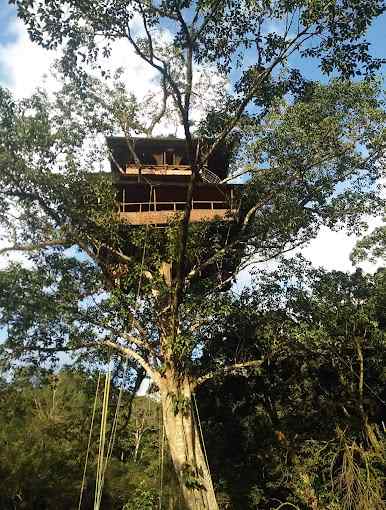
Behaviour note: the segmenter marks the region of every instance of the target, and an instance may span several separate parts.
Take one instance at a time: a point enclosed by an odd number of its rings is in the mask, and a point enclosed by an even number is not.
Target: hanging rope
[[[159,505],[159,510],[162,510],[163,488],[164,468],[164,454],[165,434],[165,430],[163,420],[162,409],[160,412],[160,482]]]
[[[213,491],[214,491],[211,472],[208,460],[206,448],[202,429],[200,417],[197,404],[196,398],[194,392],[193,394],[193,399],[197,421],[199,428],[201,442],[208,473],[209,477],[209,482]]]
[[[97,475],[94,505],[94,510],[99,510],[101,501],[106,471],[108,466],[108,463],[111,458],[115,442],[124,386],[124,382],[127,376],[128,364],[128,356],[126,356],[122,379],[109,440],[107,448],[107,452],[105,457],[105,448],[107,421],[108,405],[111,381],[111,373],[110,366],[106,379],[104,399],[99,446],[97,469]],[[148,235],[148,225],[146,225],[140,268],[140,272],[137,289],[131,327],[131,330],[134,326],[135,314],[138,309],[140,299],[143,276],[144,263],[146,254]],[[151,202],[153,194],[153,185],[150,185],[150,193],[149,202]]]
[[[122,379],[112,426],[106,454],[105,451],[107,424],[108,410],[111,382],[111,364],[109,361],[109,368],[105,380],[104,392],[102,408],[102,413],[97,464],[97,470],[94,500],[94,510],[99,510],[101,502],[102,494],[107,467],[112,454],[115,442],[119,416],[124,388],[124,382],[126,378],[128,369],[128,356],[126,356],[125,361]],[[81,510],[88,461],[96,409],[97,399],[100,382],[101,373],[99,373],[96,393],[93,410],[86,456],[79,501],[78,510]],[[148,225],[146,225],[140,269],[140,273],[139,277],[133,314],[131,328],[134,326],[134,316],[138,308],[141,292],[144,264],[146,253],[148,237]],[[153,198],[153,185],[149,182],[150,188],[149,204],[153,199],[155,204],[155,193]]]
[[[110,361],[108,370],[106,374],[105,381],[102,411],[102,415],[100,431],[97,470],[94,503],[94,510],[99,510],[102,496],[102,491],[104,483],[104,462],[105,448],[107,424],[108,410],[111,381],[111,359]]]
[[[93,427],[95,417],[96,409],[97,402],[101,376],[101,373],[99,372],[98,376],[96,389],[93,408],[90,429],[89,433],[87,449],[86,453],[85,462],[83,473],[81,488],[78,506],[78,510],[82,509],[81,508],[82,501],[85,484],[88,461],[91,443]]]
[[[124,386],[124,382],[126,378],[127,374],[128,366],[128,355],[125,358],[125,363],[123,373],[122,381],[119,392],[116,409],[112,426],[108,448],[108,452],[106,458],[104,469],[104,475],[107,468],[108,462],[110,460],[115,442],[117,428]],[[145,232],[145,237],[142,254],[140,269],[140,274],[138,282],[132,321],[131,328],[133,328],[134,324],[134,315],[137,311],[140,298],[142,284],[144,263],[145,258],[146,254],[148,233],[148,225],[146,225]],[[150,201],[153,194],[153,187],[154,186],[150,185]]]

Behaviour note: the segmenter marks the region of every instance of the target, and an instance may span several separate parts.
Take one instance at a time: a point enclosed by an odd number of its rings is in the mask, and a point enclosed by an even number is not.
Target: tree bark
[[[192,404],[192,395],[189,380],[178,380],[169,372],[163,379],[160,391],[165,431],[169,446],[171,458],[173,463],[187,510],[218,510],[217,504],[210,472],[207,465],[200,438],[200,433],[194,415]]]

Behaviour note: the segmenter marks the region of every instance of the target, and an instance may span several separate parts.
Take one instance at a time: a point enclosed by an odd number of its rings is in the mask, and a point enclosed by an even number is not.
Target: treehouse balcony
[[[136,225],[147,225],[145,224],[161,225],[170,223],[174,219],[181,219],[185,206],[185,202],[167,202],[153,203],[146,202],[142,203],[121,203],[120,216],[125,222]],[[190,222],[207,221],[218,219],[226,219],[231,214],[227,205],[222,202],[200,202],[192,204],[192,208],[190,216]]]
[[[152,224],[159,225],[167,224],[174,219],[181,219],[186,203],[186,186],[177,184],[166,186],[151,186],[137,182],[135,185],[122,184],[119,190],[119,214],[124,221],[131,224],[140,225]],[[194,191],[190,221],[195,222],[230,218],[236,211],[236,194],[233,186],[221,187],[199,183]]]

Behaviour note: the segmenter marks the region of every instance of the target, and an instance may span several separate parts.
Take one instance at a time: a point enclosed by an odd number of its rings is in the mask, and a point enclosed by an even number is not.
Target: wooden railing
[[[185,210],[186,202],[160,202],[120,202],[120,212],[124,213],[133,212],[140,212],[172,211],[176,212]],[[221,209],[226,210],[230,208],[230,204],[225,201],[208,201],[194,200],[192,203],[192,209],[207,210],[217,210]]]
[[[150,174],[159,174],[163,175],[174,174],[191,175],[191,167],[188,165],[150,165],[145,164],[140,166],[135,164],[128,164],[126,167],[125,172],[127,175]]]

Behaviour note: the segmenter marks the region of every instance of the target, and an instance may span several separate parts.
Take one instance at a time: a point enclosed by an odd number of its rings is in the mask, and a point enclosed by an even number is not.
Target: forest
[[[52,91],[42,85],[26,98],[0,84],[0,507],[5,510],[220,510],[381,510],[386,508],[386,242],[385,211],[386,107],[382,74],[386,60],[371,48],[369,35],[373,25],[384,19],[386,6],[383,1],[252,0],[10,0],[10,8],[29,35],[30,43],[57,57],[51,72],[56,84]],[[326,269],[307,259],[303,252],[324,229],[357,239],[350,255],[352,271]],[[184,146],[184,164],[168,153],[150,165],[138,148],[144,139]],[[161,223],[155,196],[170,182],[184,194]],[[196,199],[202,190],[224,194],[228,210],[214,214],[219,199]],[[122,179],[127,189],[145,190],[149,197],[125,204]],[[118,139],[128,155],[122,164],[110,142]],[[210,202],[211,217],[197,217],[197,210]],[[223,169],[210,170],[223,150]],[[338,258],[339,245],[324,248]],[[135,208],[135,216],[125,213],[125,205]],[[117,53],[124,65],[115,66]]]
[[[247,377],[234,376],[218,380],[197,394],[199,415],[220,508],[271,509],[281,507],[308,509],[384,508],[386,364],[386,352],[384,346],[386,286],[386,273],[381,269],[373,276],[314,270],[299,260],[295,267],[281,267],[280,281],[288,282],[285,288],[276,286],[278,276],[266,275],[258,287],[243,296],[242,303],[235,303],[227,318],[226,327],[228,337],[225,347],[220,331],[216,332],[213,346],[218,359],[232,360],[236,350],[270,352],[270,357],[258,372]],[[15,370],[11,379],[3,378],[1,384],[1,486],[0,499],[2,508],[59,509],[77,508],[97,382],[96,372],[67,366],[54,373],[31,365]],[[183,508],[166,443],[162,436],[162,422],[159,400],[152,394],[132,399],[133,392],[125,391],[114,450],[107,470],[102,504],[103,508],[124,510]],[[100,389],[82,507],[92,509],[95,480],[102,395]],[[116,405],[118,390],[114,383],[111,407]],[[292,280],[295,270],[300,277],[297,281]]]

